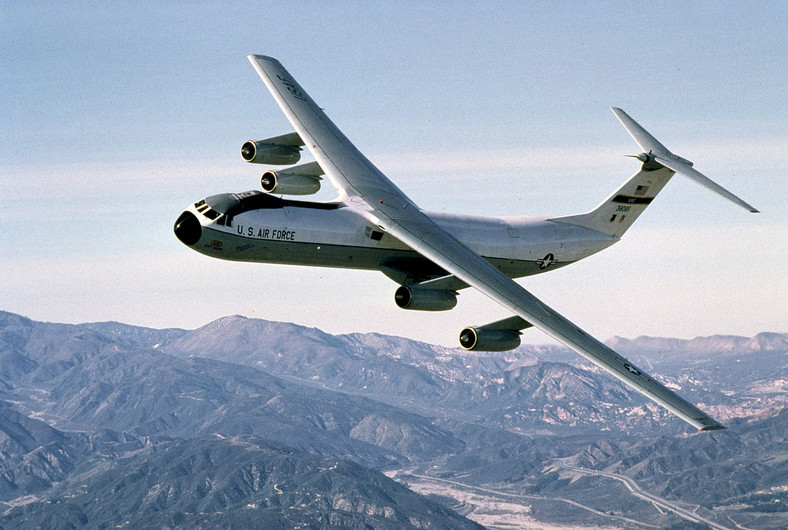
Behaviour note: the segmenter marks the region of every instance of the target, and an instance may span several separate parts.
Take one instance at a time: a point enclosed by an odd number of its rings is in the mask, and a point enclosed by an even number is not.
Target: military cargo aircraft
[[[559,217],[484,217],[423,211],[367,159],[344,135],[278,60],[264,55],[247,56],[296,132],[242,144],[241,155],[249,163],[291,166],[262,173],[261,190],[212,195],[190,205],[175,222],[174,232],[180,241],[203,254],[224,260],[378,270],[399,284],[394,294],[395,303],[403,309],[433,311],[448,310],[456,306],[458,291],[472,286],[511,311],[514,316],[488,324],[463,328],[458,337],[461,347],[475,351],[504,351],[519,347],[521,330],[535,326],[698,429],[713,430],[725,427],[532,295],[512,279],[545,272],[577,262],[617,242],[676,172],[691,179],[754,213],[758,211],[696,170],[691,162],[674,154],[619,108],[611,109],[642,150],[635,158],[642,164],[637,172],[593,210],[582,214]],[[316,194],[326,177],[339,194],[335,201],[317,202],[280,197]],[[315,161],[299,164],[304,147]]]

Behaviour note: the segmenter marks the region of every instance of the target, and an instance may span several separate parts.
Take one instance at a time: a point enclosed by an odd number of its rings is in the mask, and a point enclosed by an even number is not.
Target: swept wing
[[[725,428],[706,414],[652,378],[643,371],[546,305],[433,222],[353,145],[276,59],[251,54],[248,58],[295,129],[345,201],[361,215],[469,285],[475,288],[633,388],[664,407],[701,431]]]

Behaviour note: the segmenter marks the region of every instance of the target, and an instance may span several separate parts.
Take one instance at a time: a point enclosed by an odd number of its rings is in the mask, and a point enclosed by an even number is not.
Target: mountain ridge
[[[221,318],[194,330],[141,328],[115,322],[80,324],[42,323],[0,311],[0,526],[17,526],[28,519],[41,526],[67,524],[124,525],[129,521],[156,527],[267,526],[278,521],[309,526],[398,527],[431,523],[435,527],[475,526],[464,515],[478,521],[494,521],[502,499],[490,492],[508,492],[509,517],[533,517],[532,507],[544,524],[609,526],[618,520],[604,514],[621,513],[655,526],[681,525],[684,520],[629,497],[628,492],[593,496],[594,491],[618,491],[601,472],[628,477],[663,497],[715,508],[706,515],[720,524],[785,528],[788,516],[770,511],[775,502],[784,502],[785,491],[774,489],[788,474],[788,431],[782,411],[788,410],[788,347],[782,349],[783,334],[759,334],[756,341],[727,335],[693,345],[674,339],[634,339],[629,342],[661,381],[726,421],[729,429],[720,433],[693,433],[681,422],[568,351],[557,346],[524,346],[512,352],[475,353],[377,334],[331,335],[314,328],[235,316]],[[298,495],[281,494],[270,484],[256,488],[249,472],[250,458],[260,470],[269,464],[281,478],[291,474],[299,485]],[[419,476],[482,488],[471,499],[459,490],[420,489]],[[433,492],[432,501],[398,490],[403,500],[392,506],[393,485],[381,479],[381,469],[415,490]],[[559,497],[595,509],[600,516],[561,501],[535,500]],[[585,475],[560,467],[561,461],[585,468]],[[695,492],[702,480],[708,483],[708,496]],[[325,474],[339,461],[344,475]],[[93,506],[118,506],[117,515]]]
[[[785,351],[788,347],[788,333],[762,332],[752,337],[746,337],[734,335],[715,335],[685,339],[675,339],[658,337],[640,336],[633,339],[628,339],[616,336],[608,340],[606,344],[612,348],[619,348],[625,351],[631,351],[637,349],[652,353],[670,353],[681,352],[685,354],[701,355],[706,354],[739,354],[770,351]]]

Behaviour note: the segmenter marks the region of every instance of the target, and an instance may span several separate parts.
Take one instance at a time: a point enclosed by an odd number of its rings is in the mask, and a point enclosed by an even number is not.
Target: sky
[[[788,35],[788,8],[781,2],[144,2],[5,2],[0,3],[0,172],[0,308],[39,320],[74,323],[113,320],[142,326],[195,328],[228,314],[293,322],[334,333],[379,332],[454,346],[459,329],[509,316],[505,310],[475,291],[464,290],[454,311],[435,313],[402,311],[392,302],[396,285],[378,272],[221,262],[189,250],[174,237],[171,225],[186,206],[207,195],[257,188],[262,167],[242,161],[239,147],[246,140],[279,135],[292,130],[245,56],[251,52],[276,56],[358,147],[424,210],[487,215],[567,215],[590,210],[637,170],[637,147],[608,108],[621,106],[674,152],[695,162],[696,168],[761,210],[756,216],[680,177],[675,177],[618,244],[573,266],[519,280],[524,287],[599,339],[645,335],[686,338],[716,334],[754,335],[764,331],[788,332]],[[551,342],[539,330],[527,330],[524,342]],[[332,200],[332,193],[321,191],[316,199]]]

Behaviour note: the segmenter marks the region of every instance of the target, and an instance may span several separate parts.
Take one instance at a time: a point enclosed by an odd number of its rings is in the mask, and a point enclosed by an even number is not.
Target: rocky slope
[[[474,500],[492,492],[506,496],[509,511],[538,509],[540,521],[567,525],[583,523],[594,509],[594,524],[617,525],[626,517],[662,527],[690,522],[633,496],[622,484],[623,477],[672,502],[692,503],[718,523],[780,528],[788,521],[775,507],[783,505],[788,467],[785,410],[788,406],[788,335],[764,333],[752,338],[714,337],[688,341],[648,338],[611,340],[611,344],[675,389],[730,424],[728,431],[697,433],[562,347],[525,346],[513,352],[476,354],[375,334],[333,335],[294,325],[228,316],[196,330],[157,330],[112,323],[73,325],[42,323],[0,311],[0,526],[16,526],[26,520],[39,526],[252,527],[288,526],[407,527],[453,528],[474,525],[447,506],[474,517],[474,512],[456,487],[479,487]],[[425,499],[383,476],[380,472],[435,478],[456,493]],[[512,495],[530,495],[517,509],[511,507]]]

